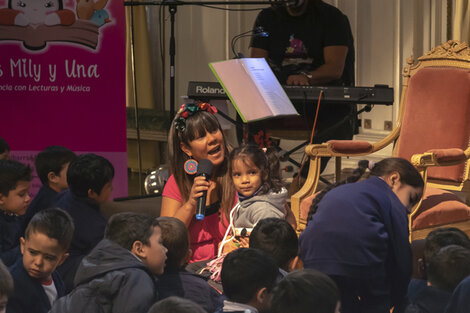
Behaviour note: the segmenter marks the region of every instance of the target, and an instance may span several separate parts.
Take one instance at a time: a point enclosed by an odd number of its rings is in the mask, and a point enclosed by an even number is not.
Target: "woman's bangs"
[[[212,133],[220,129],[218,121],[216,117],[212,113],[201,112],[200,114],[196,114],[187,119],[186,124],[187,124],[187,128],[185,132],[185,138],[188,142],[204,136],[208,132]]]

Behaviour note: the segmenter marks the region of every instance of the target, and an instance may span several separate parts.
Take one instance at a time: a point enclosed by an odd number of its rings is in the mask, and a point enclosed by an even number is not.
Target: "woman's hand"
[[[188,228],[196,212],[197,202],[198,198],[202,196],[203,192],[209,190],[210,183],[204,177],[200,176],[201,177],[195,177],[190,193],[189,198],[186,202],[182,203],[174,199],[166,197],[162,197],[161,216],[166,216],[175,217],[182,221]]]
[[[210,185],[210,183],[205,177],[201,176],[196,176],[194,180],[190,193],[189,198],[187,202],[190,206],[194,208],[193,213],[195,213],[198,199],[199,198],[203,195],[203,192],[208,190]]]

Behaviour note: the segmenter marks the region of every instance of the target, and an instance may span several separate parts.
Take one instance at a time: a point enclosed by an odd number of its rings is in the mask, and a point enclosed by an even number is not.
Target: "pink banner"
[[[126,115],[125,104],[125,15],[122,1],[110,0],[47,1],[29,0],[0,0],[0,136],[8,142],[12,150],[12,157],[24,161],[32,159],[36,153],[50,145],[62,145],[78,153],[91,152],[107,157],[115,165],[114,197],[127,195]]]

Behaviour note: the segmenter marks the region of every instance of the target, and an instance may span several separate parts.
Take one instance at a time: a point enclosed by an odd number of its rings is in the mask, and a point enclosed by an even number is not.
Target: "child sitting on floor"
[[[444,312],[451,298],[452,293],[459,283],[470,274],[470,249],[457,245],[449,245],[444,247],[432,255],[426,262],[426,269],[428,285],[418,293],[413,302],[407,306],[405,313],[437,313]]]
[[[190,258],[192,252],[189,248],[189,233],[184,223],[177,218],[169,217],[159,217],[158,219],[162,232],[162,241],[164,246],[168,249],[165,269],[163,274],[158,276],[157,289],[160,299],[162,299],[173,296],[177,296],[194,301],[203,307],[206,311],[211,313],[215,311],[223,305],[222,295],[217,292],[213,287],[199,275],[191,273],[185,270],[184,266]]]
[[[268,254],[277,264],[282,275],[284,276],[288,273],[299,267],[299,263],[298,250],[299,250],[297,234],[290,224],[285,220],[274,218],[267,218],[259,221],[251,233],[249,243],[249,247],[261,250]]]
[[[42,186],[31,202],[25,215],[25,228],[36,212],[52,207],[58,194],[68,188],[67,179],[67,172],[69,164],[76,157],[75,153],[67,148],[60,146],[49,146],[37,154],[35,161],[36,172],[42,184]]]
[[[221,275],[223,288],[225,296],[229,299],[224,301],[224,305],[222,310],[217,311],[218,313],[227,312],[231,312],[260,313],[269,312],[271,304],[272,291],[276,284],[279,274],[278,268],[272,259],[261,250],[249,248],[241,248],[230,253],[224,258]]]
[[[271,313],[302,313],[306,312],[323,313],[340,313],[340,293],[334,281],[327,275],[313,269],[304,269],[289,273],[283,279],[279,281],[272,294]]]
[[[6,266],[12,266],[20,256],[20,248],[19,250],[20,238],[24,230],[22,221],[19,216],[24,215],[31,199],[29,195],[30,183],[32,179],[30,166],[11,160],[0,160],[0,257]]]
[[[430,232],[425,238],[421,255],[416,255],[418,263],[413,266],[417,268],[415,275],[411,280],[408,289],[407,295],[410,303],[414,303],[418,294],[424,289],[426,288],[428,279],[427,274],[428,268],[428,264],[434,254],[438,253],[442,248],[451,245],[458,245],[468,249],[470,249],[470,240],[466,234],[460,229],[453,227],[445,227],[441,228],[438,228]],[[412,249],[414,244],[416,245],[415,240],[412,244]],[[416,252],[416,248],[414,252]]]
[[[162,274],[164,269],[167,249],[163,246],[161,238],[162,232],[157,219],[151,216],[128,212],[114,214],[106,226],[105,237],[82,261],[78,269],[74,280],[75,284],[73,291],[55,303],[50,313],[90,313],[94,312],[107,313],[147,313],[149,309],[157,299],[154,275]]]
[[[69,190],[64,193],[59,195],[55,205],[70,214],[74,222],[75,230],[70,249],[70,257],[57,269],[63,278],[68,292],[72,289],[74,276],[82,258],[90,252],[103,237],[107,221],[100,211],[101,206],[109,200],[113,189],[114,168],[111,162],[102,156],[91,153],[80,155],[71,162],[67,171],[67,182],[69,186]]]
[[[24,313],[28,312],[45,313],[49,311],[54,302],[65,294],[65,289],[63,281],[55,270],[68,256],[67,252],[73,235],[74,227],[71,217],[65,212],[59,209],[47,209],[41,211],[34,215],[27,227],[25,233],[25,237],[21,239],[21,251],[23,256],[10,268],[11,273],[14,280],[14,294],[10,298],[7,307],[7,313]]]

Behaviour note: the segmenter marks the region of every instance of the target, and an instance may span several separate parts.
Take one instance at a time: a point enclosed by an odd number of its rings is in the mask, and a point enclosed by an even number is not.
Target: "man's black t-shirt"
[[[348,51],[343,74],[341,79],[327,84],[328,85],[339,85],[350,86],[354,85],[354,50],[353,39],[348,19],[341,11],[330,5],[320,1],[314,5],[310,5],[305,14],[294,17],[289,15],[284,7],[272,7],[262,10],[255,21],[255,29],[260,26],[270,35],[267,37],[253,36],[250,46],[268,51],[270,65],[281,83],[285,83],[288,76],[303,71],[313,71],[324,63],[323,48],[329,46],[348,46]]]

